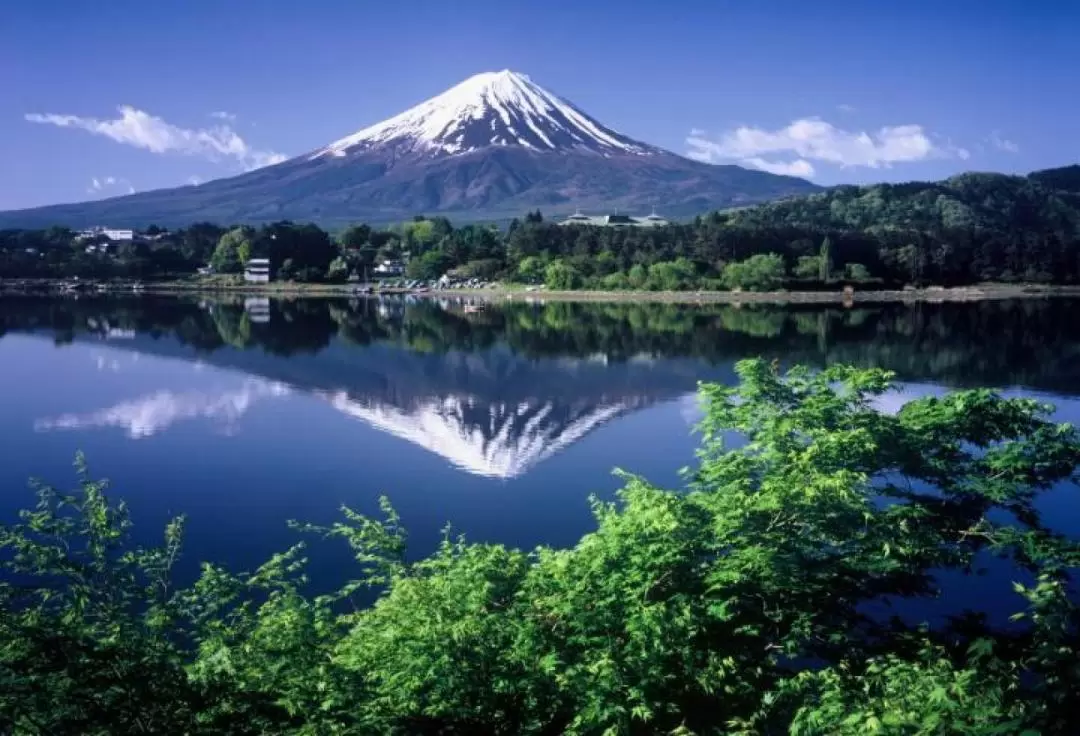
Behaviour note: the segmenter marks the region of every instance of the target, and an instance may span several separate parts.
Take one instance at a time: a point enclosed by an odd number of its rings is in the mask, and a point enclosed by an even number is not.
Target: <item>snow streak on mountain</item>
[[[391,147],[402,153],[449,155],[465,153],[490,146],[518,146],[539,151],[589,151],[602,154],[627,154],[648,155],[660,153],[659,149],[635,141],[604,126],[564,100],[542,88],[525,75],[506,70],[476,75],[440,94],[396,116],[341,139],[316,152],[312,157],[341,156],[379,146]]]

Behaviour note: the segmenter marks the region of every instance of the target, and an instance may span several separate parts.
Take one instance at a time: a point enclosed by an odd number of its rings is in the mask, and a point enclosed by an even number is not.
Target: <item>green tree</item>
[[[211,264],[216,271],[222,273],[238,273],[242,271],[244,263],[251,258],[253,230],[245,227],[237,227],[224,233],[219,240],[211,258]]]
[[[372,230],[370,226],[365,224],[351,225],[343,231],[338,237],[338,241],[344,249],[353,250],[359,250],[370,245],[372,234]]]
[[[331,282],[340,283],[346,281],[349,275],[349,267],[347,261],[342,257],[337,257],[329,264],[326,275],[326,279]]]
[[[530,284],[538,284],[544,282],[545,269],[547,265],[541,257],[535,256],[527,256],[518,264],[517,273],[517,280]]]
[[[821,261],[820,256],[800,256],[797,261],[794,271],[794,275],[798,278],[803,279],[819,279],[821,272]]]
[[[291,261],[292,267],[289,271],[291,278],[300,281],[319,281],[325,278],[329,265],[339,254],[338,248],[325,231],[312,224],[300,224],[284,221],[264,226],[258,233],[253,246],[253,252],[257,255],[270,258],[272,265],[282,264],[287,260]],[[279,272],[276,277],[282,278]]]
[[[496,259],[479,259],[472,260],[453,270],[451,274],[459,278],[466,279],[475,278],[485,280],[490,280],[495,278],[499,274],[503,267],[503,261]]]
[[[854,281],[865,281],[871,278],[870,273],[864,264],[856,263],[848,263],[845,267],[845,277]]]
[[[601,277],[599,284],[599,288],[603,290],[612,291],[624,290],[629,288],[629,282],[626,274],[621,272],[617,272]]]
[[[769,291],[778,289],[782,286],[785,272],[783,259],[778,254],[758,254],[740,262],[729,263],[724,267],[721,278],[726,288],[754,291]]]
[[[831,277],[833,269],[832,250],[832,242],[830,236],[825,236],[822,242],[819,255],[819,279],[823,282],[827,282]]]
[[[687,259],[683,258],[675,261],[663,261],[649,266],[646,284],[650,288],[656,290],[674,291],[691,288],[696,285],[697,277],[693,263]]]
[[[410,259],[406,268],[406,275],[411,279],[423,280],[427,281],[437,279],[453,266],[453,261],[442,252],[436,250],[432,250]]]
[[[566,291],[580,288],[583,281],[581,273],[573,267],[562,261],[556,260],[546,266],[544,274],[544,283],[549,289]]]

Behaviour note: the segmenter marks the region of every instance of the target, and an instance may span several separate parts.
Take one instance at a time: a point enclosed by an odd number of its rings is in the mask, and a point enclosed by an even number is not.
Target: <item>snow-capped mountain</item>
[[[360,221],[382,224],[422,214],[443,213],[459,221],[510,218],[539,207],[546,215],[568,214],[576,209],[598,212],[655,210],[668,217],[689,216],[716,209],[816,191],[818,187],[805,180],[727,165],[714,165],[695,161],[633,139],[592,118],[578,106],[544,89],[525,75],[507,70],[478,74],[400,114],[281,163],[225,179],[91,202],[0,213],[0,227],[89,226],[105,222],[114,227],[158,225],[177,226],[199,221],[260,223],[279,220],[312,221],[331,226]]]
[[[356,149],[363,150],[388,145],[404,153],[461,154],[493,146],[518,146],[539,151],[588,151],[604,154],[626,153],[644,155],[661,153],[659,149],[640,143],[606,127],[566,101],[541,87],[524,74],[504,70],[478,74],[400,114],[343,138],[316,152],[315,156],[343,156]]]

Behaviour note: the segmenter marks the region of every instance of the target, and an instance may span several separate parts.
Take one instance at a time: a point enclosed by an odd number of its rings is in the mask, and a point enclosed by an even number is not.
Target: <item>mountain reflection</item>
[[[501,478],[515,477],[578,440],[605,422],[646,403],[646,399],[636,398],[612,404],[583,404],[569,406],[553,400],[541,402],[527,400],[513,405],[503,403],[480,405],[471,397],[447,396],[406,408],[367,399],[354,400],[344,391],[327,397],[335,408],[368,424],[443,456],[455,466],[477,475]]]
[[[202,418],[232,425],[257,401],[294,392],[316,397],[341,413],[436,453],[467,472],[497,478],[515,477],[576,442],[606,422],[661,402],[687,397],[700,379],[732,382],[734,361],[754,354],[813,365],[841,362],[894,369],[902,380],[943,385],[1016,386],[1074,394],[1080,386],[1080,325],[1066,317],[1068,302],[1052,300],[843,308],[591,303],[526,303],[519,300],[478,308],[455,302],[361,299],[272,301],[253,319],[242,302],[155,298],[0,299],[0,332],[48,333],[59,343],[109,341],[109,349],[189,360],[249,375],[240,388],[221,393],[159,391],[92,412],[46,417],[36,423],[39,431],[121,426],[132,438],[149,436],[179,421]]]

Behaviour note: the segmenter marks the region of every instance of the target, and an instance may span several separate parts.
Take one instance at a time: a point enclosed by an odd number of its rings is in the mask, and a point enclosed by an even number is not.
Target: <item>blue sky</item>
[[[727,2],[723,0],[513,3],[482,0],[389,2],[334,0],[235,2],[181,0],[19,0],[0,4],[0,157],[7,175],[0,179],[0,210],[90,199],[223,177],[320,146],[406,109],[475,73],[509,68],[524,73],[616,130],[682,154],[805,175],[823,184],[940,178],[964,170],[1026,171],[1077,162],[1080,153],[1080,4],[1069,0],[909,0],[903,3],[863,0]]]

